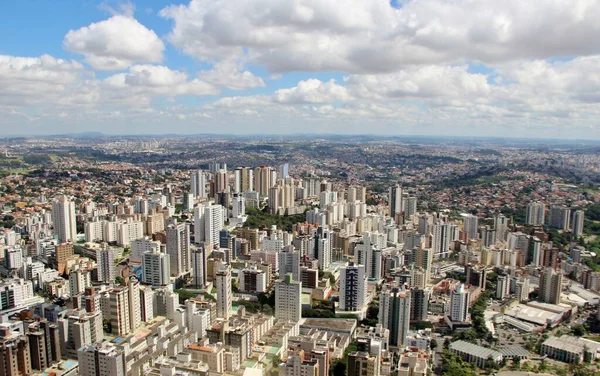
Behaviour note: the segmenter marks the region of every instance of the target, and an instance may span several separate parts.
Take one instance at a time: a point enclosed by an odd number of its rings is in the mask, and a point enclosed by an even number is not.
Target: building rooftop
[[[583,353],[585,347],[587,347],[590,352],[596,353],[600,351],[600,342],[593,341],[588,339],[570,336],[562,336],[560,337],[551,337],[544,341],[543,345],[575,353]]]
[[[467,353],[482,359],[486,359],[490,357],[490,356],[495,359],[499,357],[502,357],[502,353],[494,350],[477,345],[464,341],[461,340],[450,343],[450,350],[456,350],[460,352]]]

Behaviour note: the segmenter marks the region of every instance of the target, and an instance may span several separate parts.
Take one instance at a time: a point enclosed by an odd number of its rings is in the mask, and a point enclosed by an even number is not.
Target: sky
[[[96,131],[108,134],[164,134],[169,133],[272,134],[325,133],[395,135],[433,135],[600,139],[600,0],[170,0],[106,1],[75,0],[0,1],[0,132],[5,135],[34,135]]]

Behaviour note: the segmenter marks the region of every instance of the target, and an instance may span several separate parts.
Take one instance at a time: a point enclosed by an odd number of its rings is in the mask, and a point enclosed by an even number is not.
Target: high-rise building
[[[141,325],[142,321],[141,307],[140,294],[140,283],[134,278],[130,278],[128,285],[128,301],[130,327],[133,332]]]
[[[272,173],[272,168],[267,166],[260,166],[254,169],[255,190],[259,193],[260,196],[265,197],[269,195],[269,190],[275,181],[271,181]]]
[[[496,292],[495,296],[496,298],[501,300],[507,297],[510,293],[510,280],[509,276],[505,275],[498,275],[497,280]]]
[[[142,282],[154,286],[163,286],[170,283],[170,258],[168,254],[157,251],[151,251],[143,254],[142,257]]]
[[[289,176],[289,165],[288,163],[284,163],[278,166],[278,174],[281,179],[284,179]]]
[[[452,224],[448,223],[438,223],[433,226],[432,247],[434,251],[434,258],[445,258],[450,256],[451,250],[451,243],[455,240],[455,236],[456,226]]]
[[[211,193],[212,197],[216,197],[218,193],[226,191],[228,188],[229,182],[229,178],[228,173],[224,170],[220,170],[215,173],[214,178],[214,185],[215,191]]]
[[[96,254],[98,282],[102,282],[107,283],[114,282],[116,277],[114,257],[114,248],[106,247],[101,249],[97,250]]]
[[[5,376],[11,376],[28,375],[32,373],[30,352],[30,348],[27,336],[12,332],[11,327],[7,324],[0,324],[0,375]]]
[[[207,182],[205,173],[201,169],[196,171],[192,172],[190,180],[191,191],[195,199],[196,198],[207,198],[206,191],[206,186]]]
[[[570,229],[571,212],[569,208],[560,206],[552,206],[549,211],[549,221],[550,227],[566,231]]]
[[[221,205],[212,205],[210,202],[204,205],[198,206],[194,209],[194,235],[195,243],[198,244],[204,243],[211,247],[219,243],[219,232],[223,229],[223,225],[225,220],[224,209]]]
[[[267,276],[264,270],[260,269],[255,265],[240,270],[239,277],[240,291],[250,293],[261,293],[266,291],[267,285]]]
[[[427,321],[428,317],[429,290],[418,288],[411,290],[410,294],[411,298],[410,313],[410,321]]]
[[[366,302],[366,280],[365,269],[363,265],[355,265],[352,261],[346,267],[341,268],[340,279],[339,308],[343,311],[358,311],[362,309]]]
[[[161,245],[160,241],[155,241],[148,237],[144,237],[146,238],[137,239],[131,242],[131,251],[130,262],[141,262],[144,253],[147,252],[160,251],[160,245]]]
[[[468,240],[478,239],[478,217],[474,215],[470,214],[465,214],[461,214],[463,221],[463,230],[466,235]]]
[[[543,270],[540,276],[539,283],[539,300],[546,303],[555,304],[559,304],[562,290],[562,282],[563,276],[561,271],[556,271],[552,268],[547,268]]]
[[[406,345],[406,337],[408,333],[410,321],[411,303],[411,295],[410,291],[395,285],[386,285],[380,295],[379,323],[386,329],[390,330],[389,345],[395,347]]]
[[[508,226],[508,218],[501,214],[499,216],[495,217],[494,222],[494,226],[496,238],[497,241],[505,241],[506,239],[506,233]]]
[[[276,283],[275,286],[275,315],[276,319],[295,322],[300,321],[302,312],[301,305],[302,283],[301,281],[293,280],[293,274],[289,273],[284,276],[283,280]]]
[[[577,210],[573,212],[572,228],[572,232],[574,236],[580,236],[583,234],[584,224],[584,211],[582,210]]]
[[[131,327],[129,311],[129,302],[128,287],[118,287],[109,290],[107,296],[103,299],[108,299],[109,313],[108,317],[104,317],[110,321],[112,332],[118,335],[123,335],[127,334],[131,331]]]
[[[70,296],[74,296],[83,293],[87,287],[91,286],[91,274],[89,270],[83,269],[77,269],[72,271],[69,275],[69,288]]]
[[[74,201],[63,195],[59,195],[53,200],[52,213],[52,219],[54,228],[54,232],[58,237],[59,243],[71,242],[75,242],[77,233],[76,226],[75,205]]]
[[[248,191],[252,191],[254,188],[253,170],[248,167],[239,167],[234,170],[234,193],[239,193]]]
[[[389,195],[388,201],[389,199],[388,205],[389,209],[390,217],[396,221],[398,216],[402,213],[402,190],[401,185],[397,184],[389,188],[388,197]]]
[[[234,218],[239,218],[245,215],[245,207],[246,201],[244,196],[240,194],[234,194],[232,200],[232,206],[231,217]]]
[[[231,314],[232,302],[231,274],[230,266],[226,266],[216,272],[216,280],[215,282],[217,290],[217,317],[222,319],[228,320]]]
[[[517,280],[516,285],[516,296],[520,303],[521,302],[525,302],[529,301],[529,292],[530,294],[529,280],[528,278],[524,278],[521,280]]]
[[[545,204],[538,202],[531,202],[526,207],[526,224],[534,226],[542,226],[545,221]]]
[[[79,376],[126,376],[125,355],[122,350],[117,349],[114,345],[108,342],[105,342],[92,346],[83,347],[78,350]]]
[[[291,247],[289,249],[285,249],[278,253],[278,265],[279,275],[283,276],[289,273],[291,273],[294,281],[301,281],[300,253]]]
[[[207,272],[206,261],[207,263],[205,248],[203,247],[198,247],[192,251],[192,284],[195,286],[202,287],[206,286],[207,280]]]
[[[403,195],[402,202],[402,209],[405,218],[409,218],[416,214],[417,212],[417,198],[412,196],[408,196],[407,193],[405,197],[405,195]]]
[[[189,224],[185,223],[173,224],[168,226],[166,232],[166,246],[167,254],[169,255],[171,276],[179,277],[180,276],[189,273],[191,266],[191,252],[190,237]]]
[[[452,322],[467,322],[469,315],[469,304],[470,292],[466,290],[464,284],[458,283],[455,289],[451,293],[449,308],[449,317]]]

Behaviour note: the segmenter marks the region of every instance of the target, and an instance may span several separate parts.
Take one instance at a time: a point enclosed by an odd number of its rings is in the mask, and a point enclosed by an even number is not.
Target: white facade
[[[170,261],[170,268],[171,276],[177,277],[190,271],[191,267],[191,250],[189,229],[189,225],[185,223],[169,225],[166,230],[166,238],[167,236],[166,248]]]
[[[160,245],[161,245],[160,241],[155,241],[147,237],[143,237],[145,238],[137,239],[131,242],[131,251],[130,262],[141,262],[144,252],[156,252],[160,251]]]
[[[470,295],[469,291],[465,289],[463,284],[459,283],[456,287],[456,289],[451,292],[450,304],[449,309],[449,316],[452,322],[465,322],[468,320],[469,310],[469,299]]]
[[[156,251],[144,253],[142,257],[142,282],[154,286],[162,286],[170,283],[170,259],[168,254],[163,253]]]
[[[197,206],[194,210],[194,229],[195,243],[199,244],[203,242],[212,246],[219,243],[219,233],[223,228],[225,217],[225,209],[220,205],[213,205],[209,203],[205,205]]]
[[[281,281],[280,281],[275,284],[275,315],[276,319],[281,320],[296,322],[300,321],[302,312],[301,303],[302,285],[301,281],[295,281],[290,273]]]
[[[57,197],[53,200],[52,215],[52,219],[54,228],[54,232],[58,237],[60,243],[69,242],[75,242],[77,233],[76,228],[75,205],[74,201],[63,195]]]

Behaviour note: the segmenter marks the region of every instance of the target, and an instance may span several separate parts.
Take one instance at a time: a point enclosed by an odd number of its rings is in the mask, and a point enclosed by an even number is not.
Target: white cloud
[[[322,103],[342,101],[348,101],[350,98],[345,87],[338,85],[333,79],[327,82],[323,82],[317,79],[310,79],[308,80],[299,82],[296,87],[277,90],[273,96],[273,100],[278,103],[296,104],[303,103]]]
[[[230,60],[223,60],[213,64],[212,70],[203,71],[198,74],[199,79],[220,87],[226,87],[235,90],[243,90],[258,87],[264,87],[265,83],[262,78],[256,76],[251,72],[243,69],[243,65]]]
[[[33,106],[45,107],[62,111],[78,111],[80,106],[84,108],[106,106],[149,106],[152,98],[157,97],[173,98],[184,95],[206,96],[218,94],[218,88],[198,79],[190,79],[186,73],[169,69],[168,67],[155,65],[134,65],[125,73],[114,74],[103,80],[97,79],[93,73],[77,62],[59,59],[46,55],[35,58],[0,55],[0,88],[0,107],[11,109]]]
[[[547,0],[526,1],[434,0],[406,1],[400,9],[393,8],[387,0],[352,0],[341,3],[335,0],[310,0],[296,1],[260,0],[249,2],[240,2],[224,0],[191,0],[189,4],[167,7],[160,12],[161,16],[174,20],[174,26],[168,38],[176,46],[186,53],[205,61],[246,56],[253,62],[266,66],[271,72],[306,71],[343,71],[351,73],[369,73],[392,72],[414,64],[444,64],[468,61],[501,62],[524,58],[546,58],[596,54],[600,52],[600,40],[588,37],[600,33],[600,7],[597,0],[575,0],[571,1]]]
[[[164,45],[155,32],[145,27],[132,17],[121,15],[115,15],[109,19],[75,30],[70,30],[64,38],[63,44],[66,50],[84,55],[86,62],[96,69],[101,70],[119,70],[127,68],[137,62],[162,62]]]

